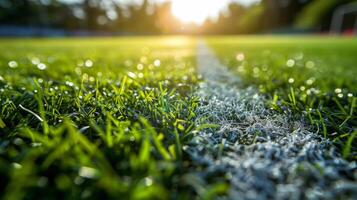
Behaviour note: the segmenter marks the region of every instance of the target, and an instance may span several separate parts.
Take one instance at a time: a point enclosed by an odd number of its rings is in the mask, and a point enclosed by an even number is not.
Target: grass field
[[[318,133],[327,138],[333,139],[344,151],[344,157],[357,159],[355,148],[353,156],[349,145],[345,145],[347,141],[351,142],[356,135],[357,119],[356,115],[357,71],[357,59],[355,53],[357,49],[357,40],[353,38],[307,37],[227,37],[209,38],[208,42],[221,60],[243,79],[245,86],[255,85],[263,93],[269,96],[268,106],[283,113],[287,108],[299,114],[303,114]],[[356,143],[353,147],[356,148]]]
[[[0,185],[0,193],[6,199],[60,198],[67,199],[80,197],[86,199],[100,198],[115,199],[125,196],[129,199],[190,199],[198,194],[200,198],[210,198],[225,192],[227,187],[224,183],[212,183],[203,187],[192,179],[190,159],[184,151],[184,147],[198,130],[214,126],[207,124],[197,126],[196,122],[205,119],[197,119],[195,111],[199,102],[198,97],[194,95],[201,78],[196,69],[196,37],[129,37],[125,38],[49,39],[0,39],[0,174],[2,178]],[[356,160],[356,133],[357,119],[356,115],[357,75],[357,39],[301,37],[211,37],[206,40],[221,60],[226,65],[243,80],[243,87],[251,86],[259,88],[260,92],[267,96],[266,106],[280,112],[294,112],[298,117],[302,115],[318,134],[333,140],[346,159]]]
[[[118,198],[123,195],[133,198],[152,198],[165,199],[172,195],[168,192],[176,190],[181,185],[178,175],[182,171],[181,146],[187,136],[195,127],[193,122],[196,99],[190,95],[197,81],[194,64],[195,42],[192,38],[139,38],[103,39],[75,39],[1,40],[1,69],[0,92],[1,112],[0,116],[1,136],[1,147],[0,172],[3,180],[0,187],[6,199],[31,198],[38,198],[45,194],[51,197],[71,198],[80,196],[84,198]],[[184,193],[176,193],[175,195],[187,195]]]

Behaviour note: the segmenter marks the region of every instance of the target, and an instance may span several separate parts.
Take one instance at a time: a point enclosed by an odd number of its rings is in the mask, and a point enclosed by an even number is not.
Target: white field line
[[[199,132],[185,149],[199,167],[194,173],[202,178],[202,184],[213,183],[218,179],[225,179],[231,183],[228,199],[357,199],[357,164],[348,162],[342,159],[330,142],[311,132],[302,119],[294,119],[289,113],[279,114],[266,108],[264,104],[265,100],[254,88],[242,89],[236,88],[241,81],[224,67],[204,43],[200,42],[197,49],[198,53],[197,60],[199,72],[205,80],[201,85],[197,93],[200,98],[200,105],[197,111],[199,119],[205,119],[203,123],[219,124],[219,129],[208,129]],[[203,165],[205,170],[199,170]]]

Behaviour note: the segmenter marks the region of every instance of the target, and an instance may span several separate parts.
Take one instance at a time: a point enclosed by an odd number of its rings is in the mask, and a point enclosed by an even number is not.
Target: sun
[[[191,22],[199,24],[203,23],[208,17],[214,17],[218,15],[222,8],[226,5],[226,1],[220,0],[172,0],[172,14],[176,17],[181,21],[185,23],[191,23]]]

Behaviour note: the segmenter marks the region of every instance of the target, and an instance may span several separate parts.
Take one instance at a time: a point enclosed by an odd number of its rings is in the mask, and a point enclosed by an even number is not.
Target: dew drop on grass
[[[42,146],[42,143],[31,143],[31,147],[38,147]]]
[[[84,67],[91,68],[93,65],[93,61],[88,59],[87,59],[84,64],[86,66]]]
[[[338,88],[336,88],[335,90],[335,94],[336,92],[337,94],[342,92],[342,89]]]
[[[307,89],[306,93],[307,95],[311,95],[312,93],[311,89]]]
[[[18,63],[15,61],[10,61],[8,64],[9,67],[12,68],[17,68],[18,67]]]
[[[154,66],[157,67],[159,67],[161,65],[161,61],[158,59],[157,58],[154,62]]]
[[[146,186],[150,186],[154,183],[153,182],[152,178],[148,177],[147,176],[144,180]]]
[[[311,93],[315,94],[319,94],[320,92],[321,91],[315,88],[310,88]]]
[[[21,169],[22,167],[22,165],[18,163],[14,162],[13,161],[12,166],[16,169]]]
[[[131,72],[129,72],[127,73],[130,78],[135,79],[137,77],[135,73]]]
[[[95,178],[97,174],[97,170],[93,168],[84,166],[82,166],[79,171],[79,176],[84,178],[88,178],[90,179]]]
[[[305,63],[305,67],[309,68],[310,69],[315,67],[315,63],[312,61],[308,61]]]
[[[73,87],[74,83],[69,81],[66,81],[66,85],[72,87]]]
[[[306,82],[307,85],[311,85],[315,82],[315,78],[313,77],[311,78],[309,78]]]
[[[293,67],[295,64],[295,60],[291,59],[289,59],[286,63],[287,67]]]
[[[245,57],[246,56],[242,53],[237,53],[236,58],[236,60],[242,62],[240,61],[244,61]]]
[[[139,70],[143,70],[144,66],[143,64],[139,63],[137,66],[138,71]]]
[[[37,66],[38,69],[41,70],[45,70],[47,68],[46,64],[42,63],[39,63]]]
[[[36,57],[34,57],[31,59],[31,63],[34,65],[36,65],[40,64],[40,59]]]

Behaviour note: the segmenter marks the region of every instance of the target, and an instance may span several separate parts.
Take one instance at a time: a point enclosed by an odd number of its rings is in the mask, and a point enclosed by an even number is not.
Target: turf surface
[[[141,38],[99,39],[41,39],[1,40],[0,69],[1,73],[0,88],[0,126],[1,130],[0,153],[1,194],[7,199],[32,198],[118,198],[124,196],[134,199],[146,198],[165,199],[169,197],[176,198],[187,195],[190,191],[179,193],[172,193],[185,185],[178,175],[183,171],[181,145],[191,131],[195,129],[193,122],[196,99],[190,94],[197,81],[194,63],[195,43],[193,39],[183,37],[153,38]]]
[[[353,38],[315,37],[276,37],[265,36],[261,37],[227,37],[209,38],[208,42],[222,62],[231,68],[233,72],[238,74],[246,86],[255,85],[272,100],[266,105],[281,112],[292,110],[299,114],[303,114],[317,132],[327,138],[333,139],[344,153],[344,158],[357,159],[356,144],[351,144],[356,134],[357,120],[356,114],[357,98],[357,58],[355,54],[357,50],[357,40]]]
[[[200,98],[199,105],[196,111],[198,118],[206,118],[209,123],[219,125],[215,128],[207,129],[198,132],[192,140],[187,151],[195,162],[207,167],[195,172],[208,182],[213,179],[217,182],[223,178],[230,184],[227,194],[227,199],[259,199],[263,200],[274,199],[280,200],[291,199],[356,199],[357,191],[354,186],[357,179],[355,163],[344,160],[329,139],[325,139],[314,131],[304,117],[288,110],[280,113],[267,107],[267,96],[259,93],[256,87],[241,88],[242,80],[221,63],[211,50],[203,43],[199,43],[197,53],[197,61],[198,71],[203,77],[204,81],[200,86],[197,93]]]
[[[199,193],[199,198],[208,198],[225,191],[226,187],[220,183],[201,186],[189,172],[192,167],[189,158],[183,149],[198,129],[214,127],[203,123],[200,127],[195,123],[205,119],[196,119],[197,98],[194,94],[201,77],[196,70],[196,39],[188,37],[127,37],[129,38],[83,39],[0,39],[0,151],[0,174],[2,178],[0,192],[5,199],[60,198],[119,198],[144,199],[191,198]],[[292,110],[298,115],[302,115],[315,127],[317,133],[334,140],[347,159],[356,159],[356,154],[354,138],[356,125],[355,107],[356,101],[356,59],[357,42],[353,39],[321,38],[218,37],[206,39],[223,63],[231,67],[231,71],[241,78],[246,86],[254,85],[271,100],[266,105],[280,112]]]

